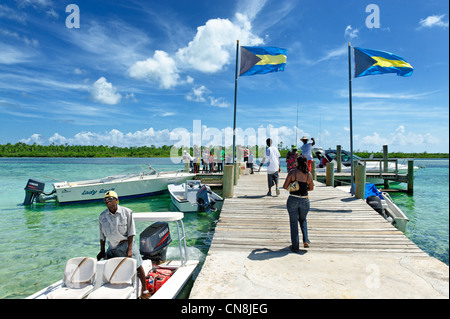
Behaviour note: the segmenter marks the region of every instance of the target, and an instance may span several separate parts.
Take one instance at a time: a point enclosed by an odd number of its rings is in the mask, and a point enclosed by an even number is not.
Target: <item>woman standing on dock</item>
[[[283,188],[288,189],[289,185],[297,180],[299,190],[291,191],[287,201],[287,208],[289,215],[291,240],[292,244],[289,248],[295,252],[299,252],[299,238],[297,221],[299,223],[302,232],[304,247],[308,249],[310,241],[308,240],[307,224],[306,218],[310,208],[310,203],[308,197],[308,191],[312,191],[314,189],[313,178],[308,168],[308,161],[306,156],[300,155],[297,160],[297,168],[290,171],[286,178]]]

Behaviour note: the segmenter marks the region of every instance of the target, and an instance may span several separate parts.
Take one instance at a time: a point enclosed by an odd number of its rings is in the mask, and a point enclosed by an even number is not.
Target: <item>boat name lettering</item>
[[[98,192],[101,193],[105,193],[109,191],[114,191],[115,189],[116,188],[111,188],[109,189],[102,189]]]
[[[93,196],[98,193],[103,194],[111,190],[115,190],[115,188],[110,188],[112,189],[100,189],[99,191],[95,190],[84,190],[81,195],[89,195]]]
[[[96,190],[92,190],[88,191],[84,190],[81,195],[90,195],[94,196],[97,192]]]

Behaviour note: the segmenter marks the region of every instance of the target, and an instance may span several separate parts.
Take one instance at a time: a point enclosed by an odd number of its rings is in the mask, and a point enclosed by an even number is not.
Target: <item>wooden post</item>
[[[407,188],[407,192],[411,194],[412,194],[414,189],[414,161],[412,160],[408,160],[408,164],[407,181],[408,179]]]
[[[337,156],[336,161],[337,159],[337,172],[341,172],[342,170],[342,162],[341,149],[341,145],[337,145],[336,148],[336,152]]]
[[[355,196],[356,198],[365,199],[365,194],[366,174],[366,167],[362,165],[357,165],[355,168]]]
[[[316,162],[313,160],[311,163],[311,172],[313,179],[313,180],[317,180],[317,173],[316,166]]]
[[[234,164],[234,185],[237,185],[240,173],[240,163],[236,162]]]
[[[383,145],[383,165],[382,172],[388,172],[388,145]],[[380,169],[381,171],[381,168]]]
[[[334,188],[334,163],[332,163],[328,162],[326,165],[326,186],[333,186]]]
[[[227,198],[233,197],[234,189],[234,165],[224,165],[223,178],[223,196]]]

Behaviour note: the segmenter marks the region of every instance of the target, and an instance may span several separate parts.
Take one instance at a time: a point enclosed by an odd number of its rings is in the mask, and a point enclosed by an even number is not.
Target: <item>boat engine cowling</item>
[[[215,207],[214,206],[215,202],[214,200],[210,198],[211,189],[206,185],[202,185],[202,186],[197,193],[196,197],[198,206],[198,211],[203,212],[207,212],[208,214],[212,211],[216,211]]]
[[[169,245],[172,241],[170,234],[169,226],[167,222],[155,222],[144,230],[140,235],[140,252],[143,256],[143,259],[151,259],[155,263],[159,263],[166,260],[166,256]]]
[[[40,195],[44,193],[45,183],[33,179],[29,179],[27,184],[25,188],[25,198],[23,204],[24,205],[30,205],[34,202],[37,201]]]

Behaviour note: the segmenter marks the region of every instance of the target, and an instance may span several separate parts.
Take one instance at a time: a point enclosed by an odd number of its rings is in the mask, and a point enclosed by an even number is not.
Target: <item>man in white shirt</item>
[[[144,270],[142,266],[142,258],[139,250],[132,240],[136,234],[134,221],[132,215],[132,210],[118,205],[118,196],[116,192],[112,191],[108,191],[105,195],[104,200],[107,209],[102,212],[99,217],[100,243],[101,250],[97,256],[97,260],[104,258],[106,259],[116,257],[127,257],[136,259],[137,263],[137,275],[141,282],[141,286],[142,290],[141,299],[150,299],[150,294],[147,288]],[[105,252],[105,246],[106,240],[108,240],[109,248]]]
[[[301,145],[302,155],[306,156],[308,161],[307,164],[310,172],[311,170],[311,163],[313,159],[312,152],[312,146],[316,145],[315,144],[315,142],[314,138],[311,138],[312,142],[313,143],[308,143],[308,137],[304,136],[300,139],[303,143],[302,147]]]
[[[272,141],[270,138],[266,140],[267,147],[263,158],[260,164],[258,171],[259,172],[266,159],[268,159],[267,175],[268,177],[268,190],[267,196],[271,196],[271,188],[274,184],[276,187],[276,191],[277,197],[280,193],[278,186],[278,174],[280,170],[280,163],[279,159],[281,155],[276,147],[272,146]]]

